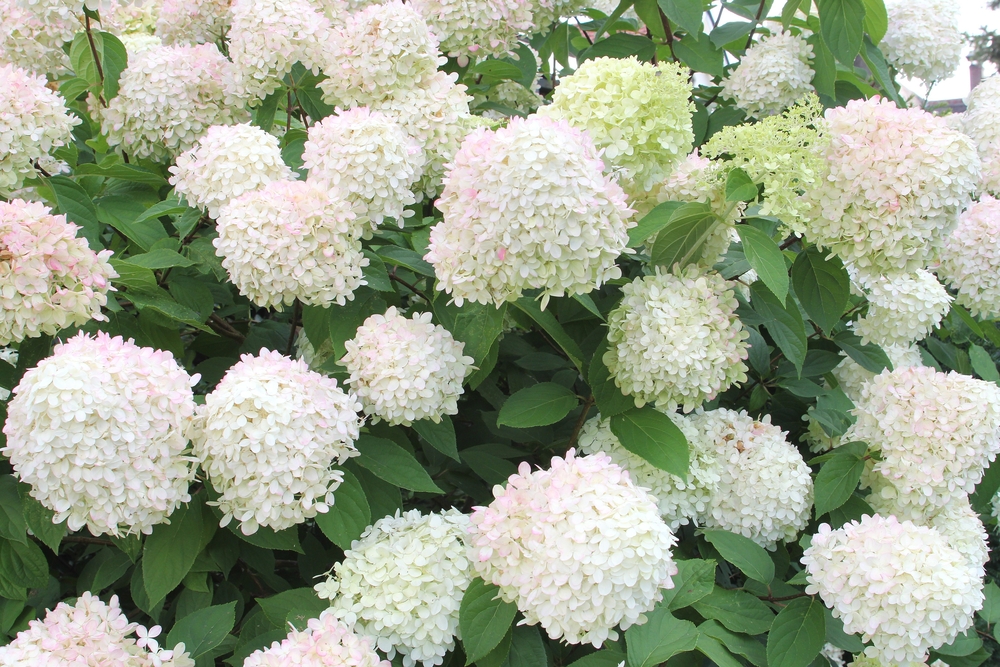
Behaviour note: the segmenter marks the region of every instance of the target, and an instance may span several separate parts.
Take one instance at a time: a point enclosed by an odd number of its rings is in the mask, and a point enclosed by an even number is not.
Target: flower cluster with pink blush
[[[356,635],[345,625],[329,612],[325,612],[318,618],[310,619],[304,631],[292,630],[284,640],[273,643],[270,647],[257,650],[245,659],[242,667],[390,667],[390,662],[379,659],[370,640]]]
[[[937,270],[938,275],[957,292],[956,302],[967,308],[975,316],[989,318],[1000,316],[1000,201],[988,195],[984,196],[963,213],[958,225],[947,238],[940,252],[940,264]]]

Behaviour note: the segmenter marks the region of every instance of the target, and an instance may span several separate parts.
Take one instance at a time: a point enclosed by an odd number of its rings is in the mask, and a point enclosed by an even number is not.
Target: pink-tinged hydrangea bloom
[[[82,325],[91,319],[104,320],[101,309],[107,302],[107,292],[112,289],[110,280],[118,275],[108,262],[113,252],[106,250],[96,253],[90,249],[86,240],[75,235],[79,227],[67,222],[65,215],[53,215],[49,208],[40,203],[16,199],[0,204],[0,346],[45,334],[52,335],[69,326]]]
[[[62,45],[71,40],[82,27],[80,18],[70,12],[52,12],[47,14],[33,10],[22,5],[21,0],[0,0],[0,14],[3,18],[0,28],[0,63],[12,64],[36,75],[56,74],[70,68],[69,56],[62,50]]]
[[[761,39],[750,47],[741,59],[739,64],[722,82],[724,97],[734,100],[736,106],[746,111],[750,117],[760,117],[780,113],[813,90],[812,81],[814,72],[809,63],[813,55],[813,48],[802,36],[784,32],[778,32]]]
[[[923,339],[939,324],[950,309],[952,298],[933,273],[919,268],[915,273],[889,277],[879,277],[867,283],[868,312],[855,322],[855,330],[865,343],[872,342],[881,346],[907,346],[911,343]]]
[[[12,65],[0,65],[0,195],[19,189],[26,178],[35,175],[34,162],[46,156],[52,149],[70,143],[72,128],[81,121],[69,114],[62,97],[46,87],[46,80]]]
[[[856,402],[860,399],[862,386],[877,376],[874,372],[867,370],[849,357],[845,357],[837,367],[833,369],[832,373],[837,380],[840,387],[852,402]],[[919,347],[909,344],[907,345],[888,345],[883,347],[894,369],[898,370],[904,368],[924,366]]]
[[[809,469],[797,448],[786,440],[786,433],[771,423],[768,415],[760,422],[743,411],[718,409],[693,415],[690,421],[706,444],[702,446],[714,448],[721,476],[716,492],[711,497],[710,509],[705,518],[705,525],[744,535],[767,549],[773,549],[777,543],[792,541],[807,524],[813,501],[813,484]]]
[[[747,334],[735,313],[738,303],[734,296],[731,284],[715,272],[705,273],[692,266],[675,275],[658,269],[655,275],[638,278],[622,287],[623,297],[619,306],[608,315],[608,350],[604,356],[604,361],[616,385],[640,407],[649,402],[671,411],[681,406],[685,412],[690,412],[734,383],[746,381]]]
[[[979,317],[992,318],[1000,316],[1000,201],[986,195],[964,212],[956,229],[948,236],[940,253],[941,263],[937,270],[939,276],[957,292],[956,301]]]
[[[471,555],[476,571],[488,582],[499,587],[503,600],[515,603],[529,625],[540,624],[551,638],[574,644],[589,643],[599,648],[607,639],[617,639],[616,625],[623,629],[645,623],[646,615],[662,597],[662,590],[674,587],[671,577],[679,572],[670,551],[677,540],[660,516],[656,500],[631,480],[629,474],[604,453],[578,457],[571,448],[565,458],[553,457],[550,470],[534,470],[524,461],[505,486],[494,486],[494,501],[488,506],[475,508],[471,518]]]
[[[326,512],[334,503],[334,492],[343,480],[343,473],[330,467],[358,454],[353,443],[359,436],[360,421],[357,414],[361,407],[353,396],[339,388],[336,380],[309,370],[305,363],[262,348],[257,356],[246,354],[225,375],[200,408],[191,434],[195,452],[219,496],[218,505],[224,513],[223,526],[235,518],[244,534],[254,534],[260,525],[279,531]]]
[[[363,255],[360,237],[365,225],[356,215],[350,204],[336,193],[309,182],[279,180],[237,197],[220,210],[217,225],[219,235],[213,242],[234,285],[256,305],[280,308],[300,299],[304,304],[326,306],[335,303],[342,305],[353,298],[354,289],[364,284],[362,270],[369,262]]]
[[[880,44],[888,62],[908,76],[932,83],[948,79],[955,71],[959,65],[965,41],[959,26],[959,5],[951,0],[896,0],[886,3],[888,18],[887,30]]]
[[[427,259],[434,266],[440,289],[448,292],[459,306],[466,301],[500,304],[520,298],[524,289],[541,288],[543,308],[549,297],[587,293],[622,274],[614,259],[627,250],[627,229],[633,225],[622,189],[603,173],[603,165],[589,137],[562,121],[533,116],[526,119],[512,118],[507,127],[495,130],[479,129],[468,136],[450,165],[443,194],[436,204],[443,214],[443,221],[432,228]]]
[[[13,393],[3,431],[8,438],[3,454],[9,457],[18,478],[31,486],[31,495],[55,513],[54,522],[66,521],[70,532],[86,526],[95,535],[149,534],[155,524],[163,523],[180,504],[189,501],[188,487],[194,476],[185,433],[195,412],[192,388],[199,376],[190,377],[168,352],[138,346],[131,342],[99,332],[94,339],[82,333],[55,347],[54,353],[25,374]]]
[[[317,6],[308,0],[233,0],[231,7],[231,27],[228,35],[230,56],[233,62],[231,77],[227,81],[228,90],[239,97],[248,98],[251,105],[258,103],[282,85],[282,78],[291,71],[292,66],[298,61],[317,74],[324,61],[324,55],[327,45],[330,23]]]
[[[1000,386],[954,372],[944,373],[928,367],[915,367],[883,372],[864,385],[854,411],[858,419],[845,435],[847,439],[867,442],[880,455],[868,475],[882,475],[896,490],[900,504],[941,506],[972,493],[983,475],[984,468],[1000,453]]]
[[[443,415],[458,414],[457,400],[463,392],[462,386],[465,376],[471,372],[474,358],[463,355],[464,343],[456,341],[448,330],[432,323],[430,312],[416,314],[408,318],[397,312],[396,307],[390,307],[385,313],[372,315],[358,328],[355,337],[345,343],[347,352],[340,361],[350,374],[347,381],[362,403],[365,413],[394,425],[407,425],[426,418],[438,423]]]
[[[213,125],[231,125],[248,119],[248,115],[238,102],[223,91],[223,80],[232,66],[213,43],[194,46],[163,46],[132,54],[127,68],[121,76],[119,94],[102,110],[95,104],[91,104],[91,111],[102,118],[102,129],[111,145],[123,147],[130,155],[160,159],[173,157],[191,148]]]
[[[958,125],[957,129],[971,137],[981,156],[984,160],[1000,147],[1000,123],[996,122],[997,111],[1000,107],[1000,76],[994,75],[984,80],[972,90],[967,101],[967,110],[963,113],[958,115],[954,122]]]
[[[976,576],[961,553],[949,546],[946,539],[935,529],[888,517],[867,515],[836,530],[822,523],[801,560],[808,574],[807,593],[819,595],[835,617],[843,621],[846,632],[859,634],[873,644],[864,650],[866,656],[890,665],[924,661],[929,650],[949,643],[973,624],[973,614],[983,605],[982,578]]]
[[[156,34],[169,44],[193,44],[217,42],[228,31],[231,19],[230,8],[231,0],[162,0],[156,25]]]
[[[1000,196],[1000,151],[995,148],[991,150],[980,154],[983,160],[981,174],[980,192],[989,194],[993,196]]]
[[[424,17],[433,33],[440,41],[440,49],[452,57],[474,56],[482,58],[490,55],[503,56],[517,47],[518,33],[530,33],[532,28],[530,0],[412,0],[413,7]]]
[[[971,139],[949,128],[943,120],[918,109],[898,109],[893,103],[876,97],[870,100],[852,100],[846,107],[827,110],[829,145],[825,152],[826,168],[818,186],[807,192],[813,211],[805,222],[805,236],[819,246],[828,248],[867,277],[907,274],[923,267],[932,254],[932,247],[940,243],[957,221],[958,216],[978,186],[980,163]]]
[[[179,156],[170,170],[173,175],[170,180],[178,193],[185,195],[189,203],[207,211],[211,217],[218,218],[221,207],[245,193],[258,190],[272,181],[292,179],[293,173],[283,162],[278,138],[250,124],[212,126],[195,146]]]
[[[416,203],[416,198],[412,190],[423,171],[426,156],[420,144],[406,133],[400,123],[385,114],[362,107],[349,110],[341,110],[310,127],[302,156],[304,167],[309,170],[309,180],[325,187],[338,190],[341,196],[356,205],[359,214],[371,221],[373,229],[387,217],[393,218],[400,227],[411,213],[403,207]]]
[[[327,613],[341,620],[363,636],[368,637],[391,659],[400,653],[404,667],[441,665],[448,652],[454,649],[459,630],[459,611],[463,596],[473,576],[466,541],[470,518],[453,508],[446,511],[423,515],[416,509],[380,519],[351,544],[342,561],[335,564],[327,580],[314,586],[320,598],[331,599],[331,610]]]
[[[355,634],[329,612],[324,612],[319,618],[309,619],[307,629],[302,631],[292,630],[284,641],[273,643],[270,647],[258,650],[245,659],[242,667],[390,667],[390,662],[379,659],[370,641]]]
[[[600,415],[586,422],[579,436],[579,450],[585,454],[606,453],[614,463],[626,470],[637,485],[648,490],[658,503],[661,515],[672,530],[693,521],[697,525],[703,523],[710,504],[710,499],[717,489],[720,478],[720,465],[714,446],[701,437],[688,416],[675,413],[667,414],[685,436],[688,444],[689,466],[686,481],[651,464],[641,457],[624,448],[611,429],[610,419],[601,419]]]
[[[328,77],[319,84],[328,103],[352,106],[373,104],[395,96],[401,91],[412,89],[434,75],[438,66],[446,62],[438,50],[438,40],[430,31],[425,21],[412,6],[399,0],[391,0],[384,4],[372,5],[348,16],[344,25],[331,30],[323,68]]]
[[[158,626],[149,629],[131,622],[122,614],[117,596],[112,596],[108,604],[90,592],[84,592],[73,605],[61,602],[46,613],[44,620],[31,620],[27,629],[19,633],[13,641],[0,648],[0,666],[7,667],[184,667],[194,667],[195,663],[189,656],[183,643],[179,643],[170,651],[160,650],[154,640],[140,647],[132,634],[142,637],[159,634]]]

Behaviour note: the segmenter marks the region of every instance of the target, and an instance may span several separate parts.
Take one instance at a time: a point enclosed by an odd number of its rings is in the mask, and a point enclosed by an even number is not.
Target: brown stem
[[[580,415],[575,425],[569,441],[569,448],[575,447],[578,438],[589,412],[595,401],[594,396],[591,394],[585,401]]]
[[[111,540],[85,536],[76,536],[70,535],[62,538],[62,542],[67,543],[73,543],[97,545],[108,546],[114,546],[114,544]]]
[[[33,164],[34,168],[41,173],[41,175],[47,178],[51,177],[51,174],[47,172],[44,168],[40,166],[39,162],[36,159]]]
[[[296,298],[293,307],[290,332],[286,347],[286,356],[291,357],[293,352],[296,332],[299,323],[301,319],[302,311],[302,303]]]
[[[674,62],[678,62],[678,59],[675,54],[673,44],[674,39],[672,31],[670,27],[669,21],[662,9],[658,8],[658,10],[663,28],[666,34],[667,43],[671,54],[671,57]]]
[[[583,28],[579,18],[575,19],[580,31],[587,40],[590,45],[592,46],[594,42],[593,41],[588,34]]]
[[[792,245],[799,240],[797,236],[792,235],[782,243],[779,247],[782,251],[788,248]]]
[[[223,336],[237,341],[242,344],[245,340],[245,336],[233,327],[225,320],[213,312],[209,318],[207,324],[217,333]]]
[[[745,48],[745,50],[749,49],[753,42],[753,39],[757,25],[759,24],[766,0],[761,0],[755,17],[753,26],[751,28]]]
[[[291,130],[292,114],[292,92],[290,87],[287,94],[287,100],[286,109],[287,113],[286,128],[286,133]]]
[[[95,42],[92,35],[92,29],[89,15],[85,15],[85,31],[93,58],[97,69],[102,89],[104,84],[104,76],[103,69],[100,58],[97,51]],[[102,106],[107,107],[107,103],[103,97],[103,94],[99,93],[98,98]]]
[[[424,293],[416,287],[408,282],[397,276],[395,266],[388,274],[390,279],[401,284],[409,289],[410,291],[419,296],[429,303],[431,302]]]

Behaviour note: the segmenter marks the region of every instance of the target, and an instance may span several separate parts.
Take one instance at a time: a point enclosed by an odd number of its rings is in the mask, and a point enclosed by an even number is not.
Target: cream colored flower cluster
[[[880,346],[907,346],[926,337],[942,320],[950,309],[952,298],[933,274],[920,268],[914,273],[875,279],[868,282],[866,296],[869,304],[867,313],[855,322],[855,330],[865,343],[872,342]]]
[[[463,355],[464,344],[455,340],[446,328],[431,323],[431,312],[419,313],[408,319],[391,306],[385,313],[372,315],[358,328],[355,337],[345,343],[346,352],[339,363],[346,367],[350,376],[347,381],[363,405],[365,413],[393,425],[407,425],[426,418],[439,423],[443,415],[458,414],[457,400],[462,393],[464,379],[472,369],[473,358]]]
[[[229,30],[231,18],[230,8],[231,0],[161,0],[156,25],[155,34],[168,44],[193,44],[218,42]]]
[[[838,385],[853,402],[857,402],[860,398],[862,389],[865,383],[870,381],[876,376],[874,372],[867,370],[849,357],[845,358],[832,372],[837,381]],[[920,351],[916,345],[887,345],[882,348],[892,364],[893,369],[898,369],[924,366]]]
[[[617,638],[616,625],[623,629],[645,622],[645,615],[662,599],[662,590],[675,586],[671,577],[679,572],[670,554],[676,538],[660,517],[656,500],[631,480],[629,474],[603,453],[580,457],[571,449],[564,458],[554,457],[550,469],[533,471],[525,461],[503,487],[493,487],[494,501],[488,506],[475,508],[471,518],[471,553],[477,574],[500,588],[502,599],[516,604],[528,624],[540,624],[550,638],[600,647],[606,640]]]
[[[31,495],[55,513],[54,522],[66,521],[70,532],[87,526],[93,535],[149,534],[156,524],[163,523],[181,503],[189,502],[188,486],[195,476],[185,434],[196,409],[192,389],[199,376],[190,377],[168,352],[138,346],[131,342],[99,332],[93,339],[82,333],[55,347],[54,353],[26,373],[13,393],[3,431],[8,441],[2,453],[8,457],[19,479],[31,486]]]
[[[722,94],[733,101],[751,117],[760,117],[780,113],[813,90],[811,82],[815,73],[809,63],[813,55],[813,47],[800,35],[782,31],[762,38],[750,47],[740,60],[739,64],[722,82]]]
[[[358,454],[353,444],[359,436],[360,421],[357,414],[361,407],[353,396],[338,388],[337,381],[309,370],[305,363],[265,349],[256,356],[244,354],[206,398],[192,429],[194,452],[219,495],[218,504],[224,514],[222,526],[235,519],[245,535],[254,534],[260,525],[280,531],[329,510],[335,500],[334,492],[343,480],[343,473],[330,467]]]
[[[1000,315],[1000,202],[989,195],[985,195],[962,214],[958,225],[945,240],[944,246],[940,251],[940,264],[937,270],[938,275],[957,292],[956,301],[977,317],[994,318]]]
[[[321,614],[319,618],[310,619],[304,631],[292,630],[284,640],[274,643],[269,647],[255,651],[244,660],[243,667],[390,667],[390,662],[379,659],[370,640],[356,635],[328,611]]]
[[[516,47],[518,35],[532,33],[531,0],[413,0],[413,6],[425,19],[434,35],[438,37],[442,51],[455,58],[472,56],[483,57],[490,55],[503,56]]]
[[[561,121],[534,116],[525,119],[513,118],[505,129],[476,131],[467,137],[450,166],[443,193],[436,204],[443,214],[443,221],[432,227],[426,260],[434,266],[440,289],[449,293],[459,306],[466,301],[500,304],[518,299],[525,289],[541,288],[543,308],[549,297],[585,293],[622,274],[614,261],[626,248],[630,212],[621,189],[602,173],[602,164],[587,135]]]
[[[958,67],[965,41],[959,26],[959,5],[949,0],[895,0],[886,3],[888,18],[887,31],[880,44],[888,62],[908,76],[932,83],[948,79]]]
[[[21,0],[0,0],[0,16],[4,17],[0,25],[0,64],[11,64],[33,74],[42,76],[59,73],[70,67],[68,55],[60,48],[81,29],[81,19],[70,12],[41,12],[25,6]]]
[[[963,114],[956,116],[957,129],[963,132],[972,138],[981,157],[986,161],[1000,146],[1000,124],[996,123],[997,114],[1000,109],[1000,76],[995,75],[986,79],[973,89],[967,100],[967,109]]]
[[[463,596],[473,576],[467,553],[466,541],[470,523],[469,516],[454,509],[425,515],[416,509],[380,519],[366,530],[345,554],[344,560],[335,564],[329,578],[315,587],[319,597],[331,599],[330,615],[344,622],[362,636],[371,638],[372,642],[391,659],[400,653],[404,667],[441,665],[447,653],[453,649],[459,632],[459,610]]]

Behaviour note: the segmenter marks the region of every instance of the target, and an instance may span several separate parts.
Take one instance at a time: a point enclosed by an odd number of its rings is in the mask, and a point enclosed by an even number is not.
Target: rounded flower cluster
[[[145,33],[128,33],[120,36],[120,40],[125,48],[128,54],[134,54],[152,49],[163,45],[163,41],[157,36]]]
[[[372,104],[393,96],[399,91],[413,88],[432,75],[447,60],[440,56],[437,38],[431,33],[425,20],[414,7],[399,0],[390,0],[384,4],[372,5],[348,16],[344,25],[332,29],[325,56],[324,72],[330,77],[319,83],[327,103],[351,106]]]
[[[443,415],[458,414],[457,400],[462,393],[463,380],[472,368],[473,358],[463,355],[464,343],[456,341],[448,330],[432,323],[430,312],[416,314],[410,319],[397,312],[396,307],[390,307],[385,313],[372,315],[358,328],[355,337],[345,343],[346,353],[339,362],[351,374],[347,381],[362,403],[365,413],[394,425],[407,425],[425,418],[438,423]]]
[[[101,111],[102,129],[111,145],[124,147],[134,157],[161,159],[173,157],[191,148],[211,126],[232,124],[248,119],[239,103],[223,91],[223,81],[232,66],[213,43],[195,46],[159,46],[131,55],[129,65],[121,77],[119,94]]]
[[[19,189],[26,178],[35,174],[33,163],[46,156],[52,149],[70,143],[72,128],[80,122],[78,118],[69,114],[61,96],[47,87],[44,79],[12,65],[0,65],[0,194]]]
[[[70,67],[69,58],[61,47],[81,29],[81,20],[72,14],[54,12],[46,16],[23,6],[21,0],[0,0],[0,16],[4,17],[0,27],[0,63],[11,64],[36,75],[57,74]]]
[[[292,179],[292,172],[283,162],[278,138],[250,124],[212,126],[193,148],[178,156],[175,166],[170,167],[172,175],[170,182],[192,204],[208,212],[211,217],[218,218],[221,207],[246,192],[258,190],[271,181]]]
[[[870,276],[907,274],[923,267],[934,245],[941,243],[979,183],[979,158],[969,137],[950,129],[943,120],[918,109],[899,109],[891,102],[873,98],[869,100],[852,100],[844,107],[827,111],[829,145],[826,150],[826,169],[819,186],[807,193],[813,204],[813,213],[807,222],[806,236],[819,246],[828,248],[862,273]]]
[[[714,448],[721,476],[716,492],[711,496],[711,507],[705,518],[705,525],[744,535],[767,549],[773,549],[777,543],[793,540],[808,523],[813,501],[813,484],[809,469],[797,448],[786,440],[786,433],[770,422],[770,415],[759,421],[742,411],[719,409],[693,415],[691,421],[708,447]]]
[[[506,128],[491,130],[480,128],[468,136],[455,156],[445,180],[444,192],[436,204],[443,214],[443,221],[432,228],[426,260],[434,265],[440,288],[450,294],[459,306],[466,301],[500,304],[518,299],[525,289],[541,288],[543,308],[549,297],[586,293],[622,275],[614,260],[626,249],[630,212],[621,188],[603,174],[600,158],[586,134],[560,121],[534,116],[524,119],[512,118]]]
[[[845,358],[832,372],[837,381],[838,385],[853,402],[857,402],[860,397],[863,385],[873,379],[877,374],[866,369],[849,357]],[[887,345],[882,348],[892,364],[893,369],[898,369],[924,366],[919,347],[909,344],[907,345]]]
[[[355,632],[371,638],[390,659],[400,652],[404,667],[413,667],[418,663],[430,667],[442,664],[446,654],[454,648],[459,629],[459,610],[464,593],[473,576],[467,554],[466,537],[470,524],[468,516],[453,508],[443,512],[423,515],[416,509],[383,518],[367,529],[345,554],[344,560],[335,564],[329,579],[315,586],[318,596],[332,600],[330,614],[354,628]]]
[[[141,648],[130,634],[147,632],[145,628],[129,621],[121,612],[118,597],[113,595],[108,604],[90,592],[84,592],[72,606],[62,601],[46,613],[43,620],[31,620],[26,630],[19,632],[15,639],[0,649],[0,666],[7,667],[65,667],[69,665],[131,667],[194,667],[195,663],[186,652],[184,644],[180,642],[172,651],[159,650],[155,640]]]
[[[362,270],[369,262],[362,254],[361,240],[363,221],[359,221],[349,202],[311,182],[277,180],[236,198],[220,210],[217,225],[219,236],[213,242],[224,267],[241,293],[260,306],[280,308],[294,303],[296,297],[307,305],[342,305],[353,298],[354,289],[364,284]]]
[[[608,317],[608,349],[603,359],[617,386],[625,393],[633,397],[638,407],[648,403],[673,411],[678,406],[689,412],[735,383],[746,381],[747,334],[735,313],[738,303],[729,284],[717,273],[702,274],[696,267],[689,267],[678,274],[667,273],[657,269],[657,274],[640,278],[622,287],[623,297],[621,303]]]
[[[658,503],[660,514],[672,530],[689,523],[702,524],[709,508],[711,496],[715,493],[720,479],[720,473],[714,446],[705,446],[706,442],[691,423],[689,418],[675,413],[667,413],[685,436],[688,444],[689,468],[686,481],[651,464],[639,456],[625,449],[611,430],[609,420],[598,417],[588,421],[581,431],[578,440],[581,452],[587,454],[606,453],[614,463],[626,470],[637,485],[648,490]]]
[[[957,115],[959,127],[955,128],[972,138],[981,156],[984,160],[1000,147],[1000,125],[996,121],[997,110],[1000,106],[1000,76],[994,75],[984,80],[972,90],[967,101],[967,109],[963,114]]]
[[[248,98],[251,105],[258,103],[282,85],[282,77],[289,73],[297,61],[316,72],[324,63],[324,52],[327,48],[327,35],[331,23],[311,0],[233,0],[231,7],[231,27],[228,33],[229,52],[233,65],[227,87],[232,94],[242,98]]]
[[[9,459],[18,477],[31,486],[31,495],[55,513],[54,522],[66,521],[70,532],[87,526],[93,535],[150,533],[154,525],[164,522],[179,505],[189,501],[188,487],[194,476],[185,433],[196,410],[191,386],[200,378],[188,376],[168,352],[136,346],[133,342],[99,332],[94,339],[81,333],[56,347],[52,355],[27,372],[13,393],[3,431],[8,443],[2,451]]]
[[[582,8],[586,7],[588,3],[584,0],[529,0],[533,12],[532,21],[535,28],[531,33],[546,32],[552,28],[554,23],[558,23],[562,18],[580,15]]]
[[[537,111],[544,101],[540,94],[533,89],[529,89],[518,82],[505,80],[493,86],[488,92],[475,94],[473,106],[482,108],[486,105],[482,113],[483,118],[505,121],[510,115],[528,115]],[[498,110],[494,105],[502,107],[504,111]]]
[[[961,499],[971,493],[982,478],[984,469],[1000,453],[1000,386],[954,372],[945,374],[928,367],[915,367],[883,372],[863,386],[854,413],[858,419],[845,435],[847,439],[867,442],[880,454],[871,473],[881,475],[896,489],[899,504],[943,506],[953,499]]]
[[[551,638],[573,643],[590,643],[599,648],[608,639],[617,639],[616,625],[623,630],[646,621],[644,614],[663,598],[661,590],[674,587],[671,577],[679,572],[670,555],[676,539],[660,517],[656,500],[631,480],[629,474],[604,454],[577,457],[571,448],[565,458],[553,457],[551,469],[532,471],[524,461],[505,486],[494,486],[494,501],[487,507],[476,507],[471,518],[471,552],[477,572],[487,581],[499,587],[503,600],[515,603],[529,625],[540,624]]]
[[[160,0],[160,7],[155,32],[166,44],[195,44],[216,42],[224,36],[229,29],[231,0]]]
[[[193,450],[220,496],[218,504],[224,513],[222,526],[236,518],[244,535],[254,534],[260,525],[280,531],[326,511],[334,504],[334,492],[343,480],[343,473],[330,467],[358,454],[353,443],[359,436],[359,405],[354,397],[337,387],[337,381],[309,370],[304,362],[264,349],[257,356],[243,355],[240,361],[229,369],[214,391],[207,395],[192,429]]]
[[[531,8],[530,0],[414,0],[413,7],[424,17],[433,33],[440,41],[440,49],[452,57],[474,56],[483,57],[490,55],[502,56],[516,48],[518,33],[532,33]]]
[[[390,667],[390,663],[379,658],[369,640],[354,633],[329,612],[323,612],[319,618],[310,619],[306,629],[302,631],[292,630],[284,640],[273,643],[270,647],[258,650],[248,656],[243,663],[243,667]]]
[[[982,581],[968,566],[962,554],[952,548],[938,531],[890,516],[866,516],[835,531],[827,524],[821,524],[801,559],[808,575],[807,593],[819,595],[835,617],[843,621],[846,632],[859,634],[873,645],[865,649],[865,655],[888,664],[923,662],[929,649],[948,644],[973,624],[973,613],[983,605]]]
[[[663,62],[655,66],[639,61],[634,57],[623,59],[602,57],[586,61],[574,74],[562,80],[552,96],[552,103],[539,109],[540,115],[562,120],[587,133],[601,152],[606,170],[618,172],[631,191],[646,192],[666,176],[690,151],[693,143],[691,88],[688,69],[672,62]]]
[[[14,199],[0,204],[0,344],[4,345],[45,334],[52,335],[70,326],[82,325],[92,319],[103,320],[101,308],[106,305],[110,282],[117,274],[107,261],[113,253],[108,249],[94,254],[85,239],[76,237],[77,226],[67,222],[65,215],[52,215],[51,209],[40,203]]]
[[[985,194],[980,200],[964,212],[956,229],[948,236],[940,253],[940,265],[937,271],[939,276],[957,292],[956,301],[978,317],[993,318],[1000,316],[1000,201]]]
[[[383,113],[370,111],[366,106],[331,115],[310,127],[302,156],[304,165],[309,171],[309,180],[330,189],[337,189],[342,197],[355,204],[359,213],[372,222],[373,229],[387,217],[394,218],[400,226],[409,212],[403,208],[416,202],[412,189],[421,175],[425,159],[424,151],[414,139],[408,136],[399,123]]]
[[[888,28],[880,44],[888,62],[909,77],[932,83],[948,79],[959,65],[965,40],[959,26],[959,6],[949,0],[894,0],[885,4],[888,14]]]
[[[737,107],[746,111],[750,117],[760,117],[780,113],[813,90],[812,81],[814,72],[809,63],[813,55],[813,47],[801,36],[782,31],[763,38],[748,49],[739,64],[722,82],[723,96],[733,100]]]
[[[868,283],[867,297],[869,305],[867,313],[856,321],[855,330],[865,343],[873,342],[881,346],[906,346],[925,337],[939,324],[950,309],[952,298],[944,287],[932,273],[919,268],[916,273],[876,279]]]

